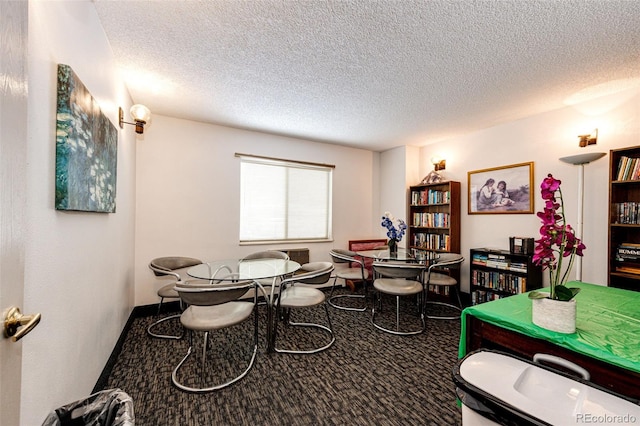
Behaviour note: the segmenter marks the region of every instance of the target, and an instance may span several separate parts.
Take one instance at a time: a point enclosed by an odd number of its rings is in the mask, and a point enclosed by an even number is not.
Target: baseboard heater
[[[285,253],[289,256],[290,260],[294,261],[302,265],[302,264],[309,263],[309,248],[294,248],[292,249],[281,249],[277,250]]]

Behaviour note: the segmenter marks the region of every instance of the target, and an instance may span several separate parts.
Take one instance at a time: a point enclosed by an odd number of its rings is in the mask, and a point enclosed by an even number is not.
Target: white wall
[[[307,141],[155,115],[152,123],[145,131],[145,140],[137,142],[136,255],[135,269],[136,287],[136,305],[159,303],[156,294],[159,283],[148,268],[149,261],[155,257],[177,255],[196,257],[203,260],[233,258],[239,258],[252,252],[273,248],[309,247],[311,261],[329,260],[328,251],[333,247],[347,247],[349,239],[371,238],[378,235],[378,229],[373,229],[374,205],[373,198],[375,154],[369,151]],[[295,160],[334,164],[333,189],[333,242],[240,246],[238,241],[240,162],[235,153],[253,154]]]
[[[539,189],[540,181],[550,172],[561,181],[568,223],[575,227],[577,215],[578,179],[578,167],[558,161],[560,157],[587,152],[606,152],[608,156],[585,166],[584,230],[583,238],[586,248],[583,265],[583,282],[607,285],[607,245],[608,185],[609,149],[640,145],[640,96],[637,90],[613,95],[574,107],[569,107],[506,124],[454,139],[426,146],[421,149],[422,176],[430,171],[430,157],[437,155],[447,160],[447,167],[443,174],[447,179],[462,181],[462,206],[461,239],[462,253],[468,257],[469,249],[479,247],[491,247],[508,249],[508,236],[529,236],[537,239],[540,222],[535,214],[499,215],[467,215],[468,191],[467,172],[517,163],[534,161],[534,179],[535,211],[543,209]],[[597,145],[579,149],[577,135],[587,133],[596,128],[600,129]],[[469,260],[462,266],[462,291],[469,291]],[[545,283],[548,279],[545,271]]]
[[[419,177],[419,170],[420,148],[411,146],[402,146],[385,151],[380,154],[380,195],[379,208],[374,219],[374,226],[377,230],[377,236],[381,238],[386,238],[386,229],[380,225],[382,215],[388,210],[396,219],[408,220],[408,187],[420,181]],[[401,242],[399,247],[406,247],[406,235]]]
[[[27,180],[27,219],[28,225],[25,262],[25,312],[41,312],[41,324],[23,340],[23,369],[21,425],[40,425],[49,411],[61,405],[87,396],[95,384],[120,334],[133,306],[133,280],[135,193],[135,151],[134,132],[132,128],[118,129],[117,212],[113,214],[61,212],[54,209],[57,65],[62,63],[70,65],[100,105],[101,109],[117,127],[117,106],[122,105],[127,111],[131,101],[118,77],[110,48],[91,2],[29,2],[29,70]]]

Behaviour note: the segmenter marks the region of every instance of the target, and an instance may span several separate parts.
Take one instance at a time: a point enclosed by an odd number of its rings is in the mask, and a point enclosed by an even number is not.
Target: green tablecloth
[[[631,291],[578,282],[569,282],[568,287],[580,287],[581,291],[576,297],[577,304],[576,333],[570,334],[557,333],[540,328],[531,322],[531,301],[525,293],[465,308],[462,315],[459,351],[460,359],[466,354],[466,316],[471,315],[489,323],[532,337],[552,342],[560,346],[604,361],[640,373],[640,292]]]

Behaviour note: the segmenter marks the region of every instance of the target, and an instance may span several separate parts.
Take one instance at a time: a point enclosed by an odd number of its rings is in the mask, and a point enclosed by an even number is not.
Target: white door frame
[[[23,313],[24,281],[24,264],[26,240],[26,227],[25,214],[26,210],[27,152],[27,109],[28,86],[27,65],[28,9],[29,1],[0,1],[0,84],[0,312],[3,325],[6,311],[11,306],[17,306]],[[22,341],[13,342],[0,332],[0,425],[20,425],[22,370]]]

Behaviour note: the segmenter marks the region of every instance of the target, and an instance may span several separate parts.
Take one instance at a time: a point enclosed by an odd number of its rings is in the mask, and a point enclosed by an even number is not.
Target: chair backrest
[[[394,278],[421,278],[421,276],[426,269],[425,265],[413,263],[379,262],[374,262],[373,267],[376,273],[383,277]]]
[[[364,267],[364,264],[362,260],[356,257],[357,253],[350,250],[342,249],[337,249],[333,248],[329,253],[332,259],[333,263],[356,263],[362,267]]]
[[[161,276],[170,275],[175,276],[177,280],[181,279],[179,274],[175,273],[174,271],[204,263],[201,260],[189,257],[170,256],[168,257],[161,257],[153,259],[149,264],[149,268],[153,271],[156,276]]]
[[[303,273],[297,273],[293,276],[282,281],[282,284],[289,282],[297,282],[305,284],[323,284],[328,282],[334,269],[332,262],[313,262],[302,265],[299,271]]]
[[[235,282],[227,282],[219,284],[210,284],[209,281],[197,280],[189,281],[177,283],[174,288],[186,304],[198,306],[210,306],[217,305],[237,300],[245,294],[251,289],[257,289],[256,281],[250,280]]]
[[[243,260],[260,259],[271,258],[289,260],[288,254],[284,252],[276,250],[268,250],[252,253],[244,257]]]
[[[441,253],[435,261],[429,266],[429,270],[436,269],[442,269],[444,268],[449,269],[458,268],[464,262],[464,258],[461,254],[453,253]]]

